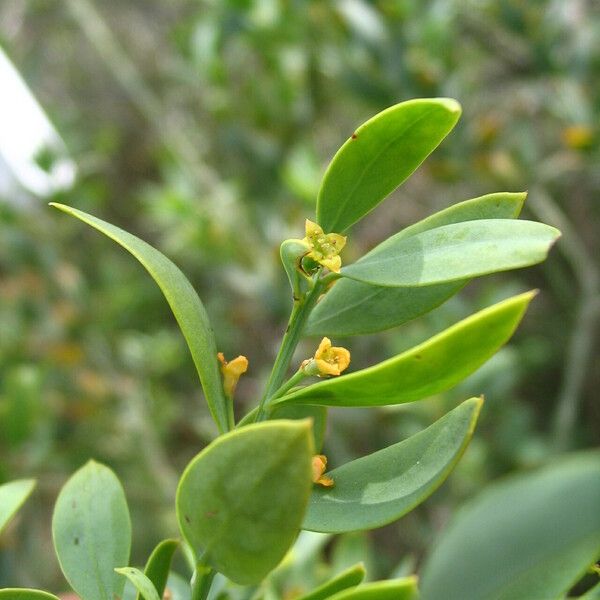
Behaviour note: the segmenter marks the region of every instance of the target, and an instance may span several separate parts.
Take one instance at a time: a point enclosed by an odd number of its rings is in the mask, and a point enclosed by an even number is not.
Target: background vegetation
[[[565,235],[546,264],[531,270],[486,278],[425,318],[384,334],[343,341],[352,352],[354,368],[372,363],[425,338],[476,309],[523,289],[542,289],[513,342],[459,388],[426,402],[380,410],[372,420],[359,410],[333,410],[325,449],[332,465],[390,444],[426,426],[462,399],[484,391],[487,400],[478,431],[456,473],[429,501],[399,522],[368,537],[353,534],[338,541],[331,554],[341,567],[373,546],[371,576],[411,571],[456,506],[498,475],[548,462],[558,451],[599,445],[600,439],[598,324],[600,317],[600,167],[600,10],[594,0],[489,0],[285,2],[274,0],[131,0],[124,2],[5,0],[0,4],[0,42],[52,119],[77,164],[79,176],[73,188],[53,198],[98,215],[150,241],[182,266],[204,299],[225,356],[248,355],[251,369],[238,390],[238,415],[263,384],[289,309],[289,290],[277,256],[280,241],[302,236],[304,218],[312,216],[316,190],[326,162],[355,126],[387,106],[412,97],[451,96],[463,103],[463,118],[451,136],[401,189],[354,230],[344,254],[347,261],[397,230],[448,204],[490,192],[530,190],[525,216],[558,226]],[[124,482],[134,517],[134,561],[139,562],[157,540],[175,532],[172,504],[178,472],[214,433],[186,348],[159,290],[132,259],[102,237],[47,208],[43,198],[22,202],[0,197],[0,481],[27,476],[39,477],[40,487],[0,546],[0,586],[63,587],[50,547],[50,511],[64,478],[91,456],[112,465]],[[306,344],[298,359],[314,353],[314,341]]]

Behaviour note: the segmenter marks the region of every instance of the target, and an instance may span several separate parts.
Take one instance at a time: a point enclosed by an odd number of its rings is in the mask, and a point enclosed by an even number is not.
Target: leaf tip
[[[450,98],[439,98],[438,100],[441,105],[449,112],[453,114],[458,118],[462,112],[462,108],[460,104],[457,100]]]

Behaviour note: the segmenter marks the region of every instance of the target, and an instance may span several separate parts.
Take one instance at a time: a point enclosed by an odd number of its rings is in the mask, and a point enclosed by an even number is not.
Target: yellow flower
[[[233,397],[239,378],[248,370],[248,359],[244,356],[239,356],[229,362],[225,360],[223,353],[220,352],[216,355],[221,363],[221,370],[223,377],[223,387],[226,395],[231,398]]]
[[[342,347],[333,347],[329,338],[325,337],[322,340],[313,358],[306,361],[302,364],[302,368],[307,375],[316,375],[320,377],[327,376],[338,376],[350,365],[350,352],[346,349]]]
[[[306,256],[311,258],[318,263],[336,273],[340,271],[341,265],[341,258],[338,254],[346,244],[346,237],[339,234],[333,233],[325,234],[322,228],[317,224],[307,219],[305,223],[305,232],[306,236],[302,241],[309,247],[309,251]]]
[[[324,455],[314,455],[312,459],[312,481],[325,487],[332,487],[334,483],[333,479],[323,474],[325,471],[327,464],[327,457]]]

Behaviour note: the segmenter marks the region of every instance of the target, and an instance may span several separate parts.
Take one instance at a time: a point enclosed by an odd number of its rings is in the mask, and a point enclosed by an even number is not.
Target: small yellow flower
[[[316,375],[320,377],[329,376],[338,376],[350,365],[350,352],[346,349],[342,347],[332,347],[330,338],[324,337],[321,342],[313,358],[306,361],[302,364],[302,369],[309,375]]]
[[[324,455],[314,455],[312,459],[312,481],[325,487],[331,487],[335,485],[333,479],[325,475],[324,474],[327,464],[327,457]]]
[[[333,272],[339,272],[341,267],[341,258],[338,254],[346,244],[346,237],[339,234],[333,233],[325,234],[322,228],[317,224],[307,219],[305,225],[305,232],[306,236],[302,241],[309,247],[309,251],[306,256],[310,257],[315,261]]]
[[[225,360],[223,353],[219,352],[217,355],[218,359],[221,363],[221,370],[223,377],[223,386],[225,393],[229,398],[233,398],[238,381],[242,374],[246,372],[248,368],[248,359],[244,356],[239,356],[229,362]]]

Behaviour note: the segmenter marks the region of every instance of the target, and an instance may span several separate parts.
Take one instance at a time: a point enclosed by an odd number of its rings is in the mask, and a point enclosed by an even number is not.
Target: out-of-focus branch
[[[580,408],[582,392],[594,345],[595,335],[600,319],[600,272],[595,261],[588,253],[568,219],[546,191],[540,187],[531,192],[528,206],[540,219],[557,227],[564,233],[558,247],[571,266],[580,290],[573,327],[567,347],[562,381],[558,395],[553,422],[553,433],[554,447],[559,451],[568,449],[571,445],[578,413]]]
[[[196,145],[192,141],[188,129],[168,114],[160,100],[143,79],[139,71],[91,0],[67,0],[66,4],[73,17],[101,58],[105,66],[120,85],[136,108],[147,121],[172,157],[194,177],[195,183],[201,186],[206,193],[218,187],[218,179],[212,170],[203,162]]]

